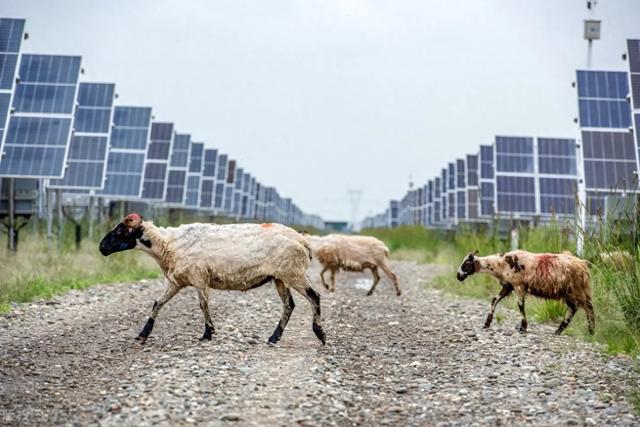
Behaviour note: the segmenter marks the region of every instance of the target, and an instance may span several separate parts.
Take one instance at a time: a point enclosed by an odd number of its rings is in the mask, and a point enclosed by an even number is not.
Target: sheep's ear
[[[127,228],[132,229],[136,229],[141,226],[142,222],[142,218],[139,214],[133,213],[131,213],[124,218],[123,223]]]
[[[478,255],[479,251],[479,250],[476,249],[473,253],[473,257],[474,256]]]

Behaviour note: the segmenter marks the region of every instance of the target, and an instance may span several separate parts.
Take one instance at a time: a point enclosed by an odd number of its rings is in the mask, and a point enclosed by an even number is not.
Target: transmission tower
[[[359,189],[349,189],[348,191],[349,195],[351,212],[351,218],[350,229],[353,231],[359,229],[358,219],[358,215],[359,205],[363,194],[363,190]]]

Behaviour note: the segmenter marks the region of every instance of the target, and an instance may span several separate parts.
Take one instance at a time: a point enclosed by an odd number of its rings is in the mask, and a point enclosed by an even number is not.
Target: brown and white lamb
[[[307,241],[294,230],[279,224],[240,224],[224,225],[196,223],[173,228],[158,227],[143,219],[137,214],[130,214],[102,239],[100,246],[101,253],[106,256],[116,252],[132,249],[142,250],[155,259],[167,279],[168,284],[162,298],[154,303],[151,315],[137,338],[143,342],[148,338],[160,309],[181,290],[187,287],[196,287],[205,323],[205,330],[201,340],[211,340],[214,330],[208,307],[208,289],[247,291],[273,281],[284,306],[281,318],[274,332],[269,339],[269,343],[276,343],[280,338],[294,308],[294,303],[290,289],[295,290],[308,300],[312,307],[313,318],[312,329],[318,339],[325,343],[325,334],[321,326],[320,296],[312,287],[306,273],[311,257],[311,249]]]
[[[379,267],[393,282],[397,295],[401,295],[397,276],[390,268],[388,262],[389,250],[383,242],[376,238],[368,236],[348,235],[331,234],[326,236],[306,236],[312,247],[314,256],[323,267],[320,276],[324,287],[331,291],[335,291],[335,275],[339,270],[359,272],[369,269],[373,276],[374,282],[367,294],[371,296],[380,280],[378,269]],[[328,269],[331,273],[331,288],[325,281],[324,274]]]
[[[478,250],[468,254],[458,269],[457,276],[458,280],[463,281],[469,276],[478,273],[486,273],[496,278],[502,286],[502,290],[497,297],[493,298],[488,316],[484,325],[485,329],[490,326],[496,306],[504,298],[515,290],[518,300],[518,305],[522,318],[520,332],[526,332],[527,324],[524,305],[525,297],[528,294],[547,299],[560,300],[565,302],[568,308],[567,314],[555,332],[560,335],[571,321],[578,308],[583,308],[586,312],[589,333],[593,334],[595,326],[595,317],[592,302],[589,269],[586,261],[574,256],[567,251],[559,254],[545,253],[532,253],[520,250],[506,253],[482,257],[477,256]]]

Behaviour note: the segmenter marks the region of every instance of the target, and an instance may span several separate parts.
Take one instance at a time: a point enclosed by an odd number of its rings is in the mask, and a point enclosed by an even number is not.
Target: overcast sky
[[[495,134],[576,137],[577,102],[572,84],[576,69],[586,67],[586,43],[582,38],[583,19],[589,16],[584,0],[452,0],[426,1],[302,0],[278,1],[147,0],[143,1],[3,0],[1,15],[27,18],[28,41],[24,45],[24,52],[83,55],[84,81],[115,81],[121,105],[152,105],[156,119],[175,122],[177,131],[191,133],[194,139],[228,153],[263,183],[274,186],[308,212],[321,214],[325,219],[349,219],[350,211],[348,189],[364,190],[358,217],[384,210],[390,198],[399,198],[407,191],[410,175],[418,186],[438,173],[445,163],[478,150],[478,145],[491,142]],[[626,38],[640,38],[640,0],[600,0],[593,16],[603,20],[603,37],[594,45],[593,68],[625,71],[627,64],[621,60]]]

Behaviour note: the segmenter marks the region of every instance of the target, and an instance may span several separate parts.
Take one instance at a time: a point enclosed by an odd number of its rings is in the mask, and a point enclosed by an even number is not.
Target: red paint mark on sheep
[[[557,257],[556,255],[544,254],[538,256],[538,262],[536,267],[536,271],[538,275],[543,276],[548,275],[552,268],[553,268],[554,262]]]
[[[142,218],[139,214],[135,213],[131,213],[124,218],[123,223],[123,224],[129,228],[136,228],[141,225],[142,219]]]
[[[261,224],[261,227],[264,228],[269,228],[273,226],[273,224],[271,223],[265,223]]]

